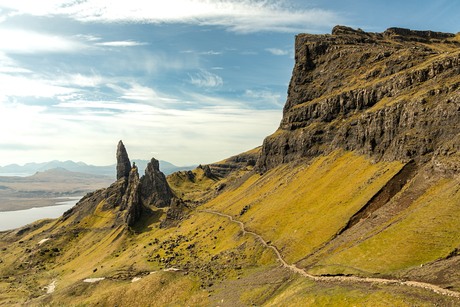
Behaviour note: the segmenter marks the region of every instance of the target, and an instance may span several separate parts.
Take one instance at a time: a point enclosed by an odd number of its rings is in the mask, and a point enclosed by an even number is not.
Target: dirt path
[[[364,283],[387,284],[396,284],[429,290],[442,295],[460,298],[460,293],[455,291],[448,290],[432,284],[415,281],[405,281],[394,279],[375,278],[352,276],[320,276],[312,275],[308,273],[294,264],[288,264],[284,259],[276,246],[268,243],[258,234],[254,232],[246,230],[244,223],[233,218],[233,216],[218,212],[204,209],[198,211],[201,212],[216,215],[229,219],[230,221],[239,225],[243,233],[252,235],[260,241],[265,246],[273,250],[278,260],[282,265],[284,267],[295,273],[299,274],[314,281],[323,282],[351,282]]]

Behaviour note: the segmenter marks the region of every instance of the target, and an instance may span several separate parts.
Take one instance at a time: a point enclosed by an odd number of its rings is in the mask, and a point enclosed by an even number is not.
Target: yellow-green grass
[[[446,257],[456,248],[460,247],[460,230],[459,226],[460,216],[460,192],[458,179],[441,179],[436,184],[420,197],[414,201],[410,207],[394,217],[391,221],[375,230],[375,234],[368,239],[350,248],[334,254],[319,262],[318,267],[311,271],[315,273],[347,273],[354,268],[372,273],[391,273],[417,266]]]
[[[93,284],[87,283],[78,283],[70,286],[60,291],[39,300],[33,305],[62,306],[171,306],[204,306],[208,305],[208,293],[200,289],[197,280],[180,274],[167,272],[160,272],[146,276],[135,282],[130,281],[122,281],[104,280]]]
[[[205,176],[203,169],[197,168],[192,171],[195,179],[193,181],[188,178],[186,172],[177,172],[170,175],[167,178],[168,183],[176,196],[181,198],[185,200],[192,200],[197,201],[202,199],[207,194],[211,191],[213,186],[216,184],[217,180],[212,179]]]
[[[237,216],[245,206],[249,206],[249,210],[238,218],[245,223],[248,228],[262,235],[267,241],[271,241],[278,247],[289,262],[295,262],[301,259],[329,240],[345,226],[350,218],[358,211],[404,166],[398,162],[388,162],[373,163],[368,159],[350,152],[337,151],[329,155],[316,158],[307,165],[283,165],[262,176],[255,174],[238,188],[223,194],[209,202],[205,207]]]
[[[142,232],[136,233],[124,226],[112,227],[117,210],[101,210],[105,202],[101,202],[92,214],[88,215],[75,225],[71,223],[72,218],[65,221],[60,220],[46,225],[41,229],[24,236],[22,243],[15,242],[4,251],[0,251],[0,272],[2,276],[12,276],[11,279],[2,280],[0,288],[5,290],[0,293],[0,302],[22,303],[31,298],[46,294],[44,288],[52,282],[56,281],[56,291],[51,295],[46,295],[38,300],[37,304],[53,302],[54,305],[67,305],[79,302],[83,305],[92,305],[96,302],[111,305],[114,297],[127,304],[150,302],[151,306],[158,302],[165,302],[164,305],[198,304],[207,294],[207,290],[197,289],[224,280],[241,278],[247,270],[260,269],[276,265],[276,259],[272,250],[266,248],[255,238],[248,234],[244,235],[238,225],[232,223],[226,218],[197,211],[175,228],[161,229],[158,222],[150,225]],[[139,297],[144,278],[156,282],[154,277],[144,276],[150,272],[156,272],[168,281],[162,285],[166,294],[182,288],[185,292],[160,300],[154,295]],[[44,269],[32,267],[17,269],[18,263],[39,260]],[[110,279],[99,282],[103,285],[83,283],[85,278],[105,277]],[[61,251],[53,256],[39,256],[40,250],[51,250],[56,247]],[[131,277],[140,275],[144,277],[140,283],[131,283]],[[161,272],[168,267],[180,268],[180,272]],[[160,258],[174,257],[169,263],[159,261]],[[166,278],[162,275],[167,273],[177,277]],[[44,238],[50,238],[39,246],[38,242]],[[183,272],[191,273],[185,277]],[[63,228],[54,228],[59,225]]]
[[[283,287],[270,299],[264,303],[264,306],[347,306],[367,306],[371,307],[402,306],[436,306],[437,304],[444,306],[454,306],[455,299],[437,297],[435,293],[424,292],[418,289],[403,289],[397,286],[387,286],[356,284],[331,284],[315,283],[301,278],[297,278]]]

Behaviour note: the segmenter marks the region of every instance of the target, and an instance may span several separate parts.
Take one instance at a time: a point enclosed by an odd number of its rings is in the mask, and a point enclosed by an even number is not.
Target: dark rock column
[[[124,145],[122,141],[120,140],[118,144],[116,156],[117,162],[117,167],[116,165],[117,173],[117,180],[124,177],[128,178],[130,173],[131,168],[131,164],[126,150]]]
[[[133,167],[130,172],[127,187],[122,199],[122,203],[119,210],[126,210],[125,221],[128,226],[132,226],[138,221],[141,216],[142,212],[142,205],[140,201],[139,192],[139,177],[137,167]]]
[[[160,171],[159,166],[159,162],[153,157],[150,162],[149,162],[145,171],[145,175],[141,178],[140,183],[140,195],[142,203],[147,206],[164,207],[169,206],[172,198],[173,198],[173,194],[167,182],[164,174]]]

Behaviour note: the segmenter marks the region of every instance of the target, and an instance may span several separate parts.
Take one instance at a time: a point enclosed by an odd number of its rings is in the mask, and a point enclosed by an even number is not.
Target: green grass
[[[321,269],[312,270],[316,273],[335,272],[347,273],[347,269],[342,269],[346,266],[373,273],[394,273],[398,271],[421,265],[445,257],[454,249],[460,246],[460,230],[459,226],[460,216],[460,199],[459,182],[455,179],[441,179],[434,186],[413,202],[411,206],[396,216],[387,224],[379,228],[381,232],[377,232],[370,238],[350,248],[334,254],[319,262]]]
[[[417,289],[411,289],[405,293],[397,286],[383,286],[350,284],[346,285],[328,284],[316,284],[304,279],[298,278],[289,283],[264,303],[264,306],[366,306],[372,307],[401,306],[434,306],[433,301],[439,299],[438,305],[449,306],[454,304],[454,300],[444,299],[440,299],[433,294],[422,293]]]
[[[101,210],[105,202],[100,202],[92,213],[75,224],[73,219],[48,223],[22,237],[0,235],[0,276],[12,276],[0,282],[0,304],[20,304],[33,297],[31,305],[118,305],[201,306],[218,305],[224,299],[230,297],[240,304],[278,306],[290,305],[315,306],[319,305],[364,306],[423,306],[425,299],[437,302],[436,295],[422,290],[362,284],[332,284],[315,283],[280,268],[273,251],[265,247],[251,234],[243,235],[240,227],[226,218],[195,210],[175,228],[161,229],[157,219],[145,221],[146,226],[137,232],[122,226],[112,228],[117,210]],[[231,185],[203,207],[234,215],[248,227],[276,245],[289,263],[298,261],[332,238],[363,205],[402,168],[402,163],[372,163],[369,159],[351,152],[337,151],[327,156],[319,157],[306,163],[283,165],[263,175],[254,174],[239,185]],[[373,237],[350,248],[325,257],[317,266],[315,273],[342,273],[344,265],[352,268],[346,272],[368,272],[393,273],[443,257],[459,245],[460,232],[458,228],[460,196],[457,179],[441,179],[386,225],[381,225],[374,230]],[[54,280],[58,280],[55,294],[38,297],[45,294],[43,288]],[[85,284],[81,280],[94,277],[108,277],[104,281],[94,284]],[[49,252],[40,256],[40,250],[56,248],[61,252],[53,256]],[[162,272],[167,267],[180,268],[180,272]],[[133,276],[143,277],[139,282],[131,283]],[[38,242],[45,238],[51,239],[38,247]],[[22,263],[30,263],[29,267],[17,268]],[[240,211],[247,206],[247,211],[240,217]],[[232,291],[232,295],[225,289],[228,285]]]
[[[389,179],[401,169],[402,164],[398,162],[373,164],[363,156],[359,156],[349,152],[338,151],[328,156],[316,158],[307,166],[303,165],[295,168],[288,165],[283,165],[262,176],[254,175],[236,190],[224,194],[209,202],[206,207],[225,212],[237,216],[245,206],[251,208],[238,219],[244,221],[248,228],[260,233],[265,239],[271,241],[278,247],[289,262],[296,262],[310,253],[316,248],[333,237],[348,221],[350,217],[369,201],[372,196],[384,186]]]

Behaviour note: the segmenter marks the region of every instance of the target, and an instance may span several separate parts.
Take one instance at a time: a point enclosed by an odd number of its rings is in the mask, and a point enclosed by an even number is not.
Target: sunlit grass
[[[282,252],[288,261],[295,262],[306,256],[319,246],[333,237],[361,207],[365,205],[401,168],[402,164],[398,162],[389,163],[383,162],[374,164],[362,156],[338,151],[331,155],[317,158],[309,165],[293,168],[289,165],[283,165],[262,176],[255,174],[239,188],[216,198],[205,206],[238,216],[243,208],[248,206],[249,210],[239,218],[246,223],[247,227],[263,235],[265,239],[273,242]]]
[[[347,267],[352,267],[375,273],[390,273],[420,265],[445,257],[455,248],[460,247],[460,230],[459,226],[460,214],[460,192],[458,188],[459,184],[458,180],[443,179],[421,196],[408,208],[395,217],[385,225],[380,226],[381,232],[375,234],[368,239],[346,250],[328,257],[318,264],[327,266],[314,271],[321,272],[333,272],[347,273]]]

